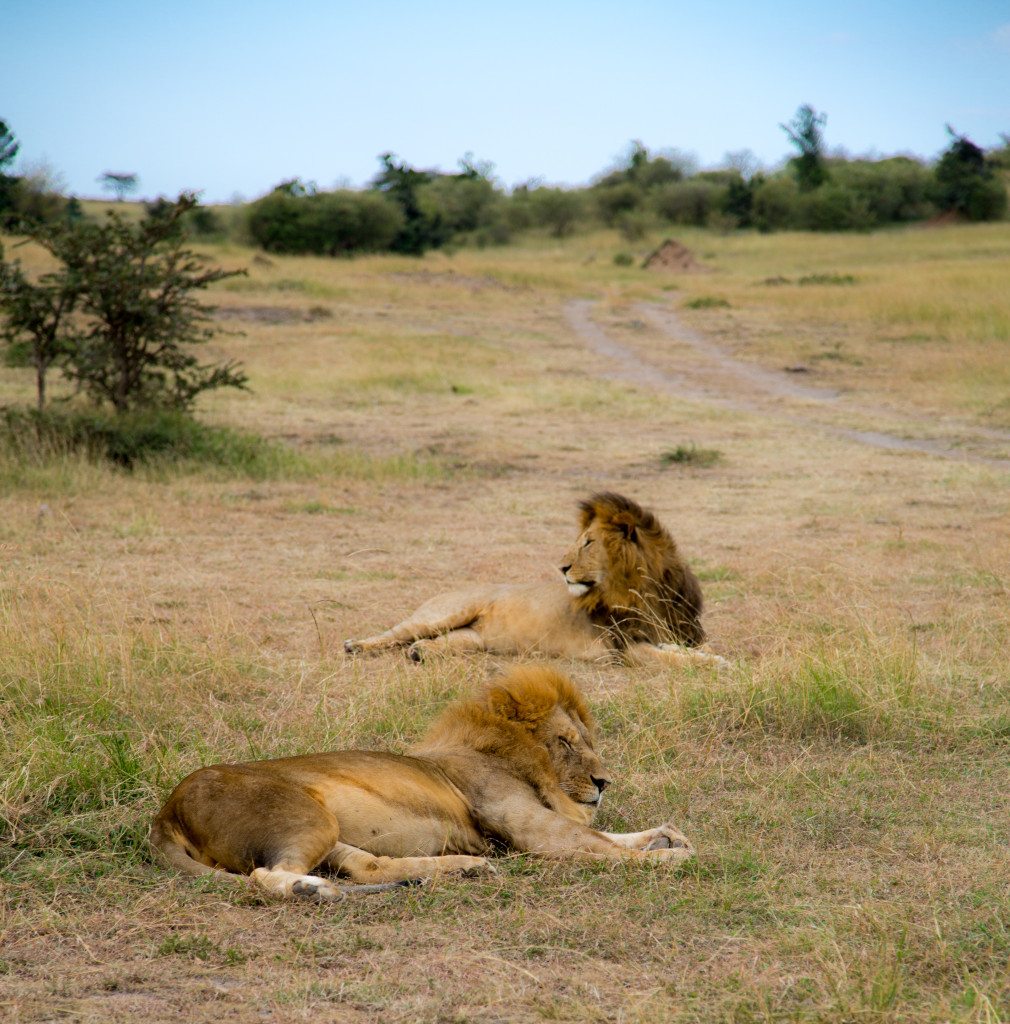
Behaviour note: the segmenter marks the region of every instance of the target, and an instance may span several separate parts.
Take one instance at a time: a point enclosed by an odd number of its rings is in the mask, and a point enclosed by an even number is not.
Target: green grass
[[[723,455],[719,450],[695,446],[693,442],[688,445],[678,445],[674,448],[665,450],[661,453],[659,459],[661,466],[685,465],[703,468],[709,468],[722,461]]]

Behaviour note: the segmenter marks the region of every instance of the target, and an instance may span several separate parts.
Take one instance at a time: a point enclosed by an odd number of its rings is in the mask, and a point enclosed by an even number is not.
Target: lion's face
[[[606,590],[609,579],[611,558],[603,528],[598,523],[594,522],[580,534],[572,548],[566,553],[560,568],[571,595],[580,599],[594,591],[602,595]]]
[[[551,713],[538,727],[534,735],[547,748],[562,790],[575,802],[585,806],[588,819],[599,806],[604,789],[613,781],[593,747],[593,737],[586,725],[576,716],[571,715],[560,706],[556,706]]]

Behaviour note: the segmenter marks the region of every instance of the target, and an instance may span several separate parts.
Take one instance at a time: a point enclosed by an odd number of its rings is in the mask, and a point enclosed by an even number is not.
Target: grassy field
[[[339,261],[269,257],[231,247],[210,250],[225,266],[251,269],[213,292],[224,329],[212,352],[244,361],[254,391],[206,398],[204,420],[263,433],[287,453],[253,471],[180,465],[125,472],[72,457],[0,456],[0,1017],[22,1021],[852,1021],[993,1022],[1010,1020],[1010,668],[1010,307],[1006,304],[1010,224],[847,236],[678,234],[710,271],[676,276],[613,263],[629,244],[609,234],[480,251]],[[675,820],[699,849],[697,860],[678,871],[559,866],[509,856],[493,879],[452,880],[329,906],[276,902],[228,884],[177,878],[150,864],[145,838],[150,819],[176,781],[200,764],[354,745],[402,750],[450,698],[469,693],[503,665],[485,656],[412,664],[398,655],[347,661],[340,642],[387,627],[428,595],[462,581],[549,579],[574,533],[577,499],[605,487],[657,510],[704,582],[713,647],[734,663],[722,674],[563,663],[586,691],[602,727],[602,755],[616,778],[598,825],[615,831]],[[29,371],[0,369],[0,405],[32,401]]]

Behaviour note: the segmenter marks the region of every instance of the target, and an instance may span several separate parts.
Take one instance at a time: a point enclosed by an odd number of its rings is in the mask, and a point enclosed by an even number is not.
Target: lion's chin
[[[574,597],[581,597],[589,591],[590,585],[586,583],[580,583],[568,582],[567,585],[570,595]]]

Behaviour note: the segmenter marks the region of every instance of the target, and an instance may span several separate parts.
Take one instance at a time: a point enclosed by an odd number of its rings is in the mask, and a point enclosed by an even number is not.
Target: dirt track
[[[1010,433],[950,422],[939,424],[893,409],[862,405],[837,391],[800,384],[781,373],[738,360],[698,332],[683,324],[673,309],[642,303],[633,308],[651,328],[652,351],[675,363],[676,371],[662,367],[654,360],[614,339],[593,318],[594,302],[574,299],[565,306],[566,319],[575,333],[597,353],[618,364],[614,373],[608,376],[685,399],[700,400],[732,411],[773,418],[878,449],[919,452],[954,460],[1010,469],[1010,459],[1004,455],[1010,443]],[[894,433],[873,428],[882,421],[893,424]]]

